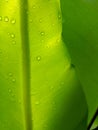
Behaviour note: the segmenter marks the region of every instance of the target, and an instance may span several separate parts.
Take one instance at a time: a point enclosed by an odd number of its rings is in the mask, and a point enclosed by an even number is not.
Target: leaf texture
[[[81,130],[86,130],[87,120],[87,105],[85,97],[79,81],[76,75],[75,71],[75,67],[71,64],[71,60],[64,43],[62,39],[62,19],[60,5],[60,1],[55,0],[51,1],[37,0],[10,0],[6,1],[0,1],[0,129],[3,130],[67,130],[74,130],[81,128]]]

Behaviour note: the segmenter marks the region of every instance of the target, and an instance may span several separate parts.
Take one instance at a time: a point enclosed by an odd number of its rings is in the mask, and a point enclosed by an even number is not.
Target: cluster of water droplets
[[[7,22],[7,23],[10,22],[11,24],[15,24],[16,23],[16,19],[12,18],[14,19],[9,19],[9,17],[7,16],[3,16],[5,17],[0,16],[0,21]]]
[[[9,89],[8,91],[12,98],[10,99],[14,100],[15,96],[15,95],[12,90],[13,89]]]
[[[51,26],[54,27],[55,27],[55,23],[57,20],[60,24],[61,23],[62,17],[61,12],[59,10],[57,13],[57,19],[54,23],[54,20]],[[47,35],[46,32],[42,30],[42,32],[41,30],[39,34],[41,37],[41,43],[44,44],[46,35]],[[38,24],[44,24],[44,18],[40,17],[41,18],[37,19]],[[36,59],[36,61],[40,62],[42,60],[42,56],[39,55],[35,57]],[[40,8],[38,6],[34,4],[31,8],[32,8],[31,11],[33,8],[33,11],[36,11],[37,8]],[[34,22],[32,16],[31,18],[32,14],[30,17],[30,18],[29,22],[32,23]],[[47,48],[50,48],[48,47],[50,46],[46,45]]]
[[[14,19],[11,19],[7,16],[3,16],[5,17],[0,16],[0,23],[1,21],[7,23],[11,23],[13,25],[17,24],[16,23],[16,19],[12,18]],[[15,45],[16,43],[15,39],[14,41],[15,37],[15,34],[13,33],[9,33],[7,34],[11,37],[9,38],[12,38],[12,44]]]
[[[14,84],[16,83],[16,79],[13,74],[13,73],[10,72],[8,75],[10,81]],[[14,89],[9,88],[8,91],[10,95],[11,95],[13,100],[14,100],[15,93],[14,95],[13,90]]]
[[[13,75],[13,73],[9,73],[9,77],[12,81],[14,84],[16,81],[16,80]]]
[[[8,33],[8,35],[12,40],[12,44],[15,45],[16,45],[15,36],[15,34],[13,33]]]

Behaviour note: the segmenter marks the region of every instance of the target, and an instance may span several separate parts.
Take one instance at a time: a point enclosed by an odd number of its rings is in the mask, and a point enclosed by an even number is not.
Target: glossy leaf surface
[[[89,123],[98,107],[98,59],[97,61],[98,53],[98,1],[96,0],[76,0],[72,1],[72,0],[67,1],[61,0],[61,4],[63,19],[63,38],[68,48],[72,59],[72,63],[75,64],[79,78],[83,86],[83,87],[86,97],[88,104],[89,112],[88,123]]]
[[[71,61],[65,45],[62,40],[61,31],[62,33],[62,20],[61,15],[60,2],[56,0],[51,1],[37,0],[20,0],[9,0],[7,1],[0,1],[0,129],[3,130],[67,130],[86,130],[87,114],[87,106],[84,94],[79,81],[75,73],[74,67],[71,63]]]

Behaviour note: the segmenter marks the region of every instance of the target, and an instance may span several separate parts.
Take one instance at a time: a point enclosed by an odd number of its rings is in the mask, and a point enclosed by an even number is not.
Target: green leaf
[[[88,105],[89,111],[88,123],[89,123],[95,112],[98,107],[98,59],[97,61],[98,53],[98,17],[97,19],[98,13],[98,1],[96,0],[76,0],[72,1],[72,0],[67,1],[61,0],[63,19],[63,38],[68,48],[71,55],[73,65],[74,64],[75,64],[79,78],[83,86],[83,87],[86,97]]]
[[[62,21],[61,16],[60,3],[56,0],[52,1],[36,0],[30,1],[32,0],[10,0],[6,1],[0,1],[0,129],[3,130],[66,130],[64,129],[71,130],[77,129],[86,130],[87,120],[87,105],[85,97],[79,81],[75,73],[75,69],[73,65],[71,65],[71,61],[65,45],[62,40],[61,34],[62,30]]]
[[[98,129],[98,110],[97,110],[94,115],[88,127],[88,130],[91,130]]]

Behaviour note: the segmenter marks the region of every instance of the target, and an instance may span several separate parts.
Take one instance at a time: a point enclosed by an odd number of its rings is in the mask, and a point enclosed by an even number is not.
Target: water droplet
[[[16,43],[16,41],[12,41],[12,44],[15,45]]]
[[[16,22],[15,18],[14,20],[13,18],[11,21],[12,24],[15,24]]]
[[[2,17],[0,15],[0,21],[2,21]]]
[[[60,14],[58,18],[61,19],[61,15]]]
[[[15,34],[11,34],[11,38],[15,38]]]
[[[7,90],[10,92],[8,93],[11,93],[11,89]]]
[[[14,75],[11,73],[9,73],[9,76],[12,77]]]
[[[13,77],[12,82],[15,82],[17,80],[14,78]]]
[[[59,12],[58,17],[58,19],[61,19],[61,14]]]
[[[5,22],[8,22],[9,20],[10,19],[6,16],[4,19]]]
[[[43,32],[41,32],[41,36],[44,36],[46,34]]]
[[[36,101],[35,104],[38,105],[40,104],[39,101]]]
[[[34,5],[31,7],[34,9],[37,7]]]
[[[36,58],[38,62],[39,61],[41,60],[41,56],[37,56]]]
[[[39,22],[42,23],[42,19],[40,19]]]

